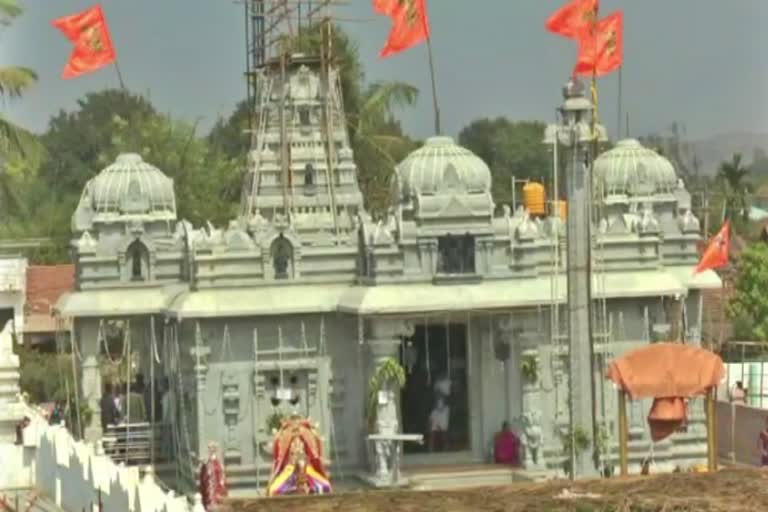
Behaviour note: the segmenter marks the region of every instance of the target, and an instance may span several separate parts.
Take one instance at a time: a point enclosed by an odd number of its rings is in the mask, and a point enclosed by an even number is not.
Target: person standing
[[[737,381],[734,387],[731,391],[731,402],[738,405],[746,405],[747,391],[744,387],[742,381]]]
[[[444,451],[446,444],[446,436],[448,432],[450,424],[450,408],[446,403],[444,398],[441,396],[437,398],[436,405],[429,417],[429,448],[430,452],[435,451]]]
[[[136,381],[130,388],[126,387],[125,396],[125,421],[130,424],[145,423],[147,420],[145,404],[143,393],[144,389],[143,382]]]
[[[105,433],[109,425],[115,425],[119,421],[120,413],[117,406],[111,383],[105,383],[104,390],[100,401],[101,417],[101,423],[102,431]]]
[[[49,419],[49,424],[57,426],[61,424],[64,420],[64,407],[62,401],[57,400],[51,412]]]

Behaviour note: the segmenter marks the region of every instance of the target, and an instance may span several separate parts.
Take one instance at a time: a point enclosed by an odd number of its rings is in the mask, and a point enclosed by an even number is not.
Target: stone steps
[[[448,467],[425,470],[412,470],[404,469],[403,474],[410,482],[409,486],[415,490],[442,490],[489,486],[507,485],[516,482],[541,480],[547,478],[547,472],[532,472],[514,468],[487,465],[479,465],[475,468],[452,468]]]

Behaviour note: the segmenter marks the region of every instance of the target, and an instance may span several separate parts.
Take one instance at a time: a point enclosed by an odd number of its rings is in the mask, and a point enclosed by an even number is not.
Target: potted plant
[[[604,478],[609,478],[613,476],[614,468],[609,459],[609,438],[607,429],[602,425],[598,427],[596,435],[596,453],[598,464],[601,468],[601,472]]]
[[[538,379],[538,362],[535,355],[531,354],[523,355],[521,363],[521,371],[524,378],[528,384],[534,384]]]
[[[565,430],[560,433],[565,459],[563,463],[563,468],[566,474],[572,476],[571,455],[573,451],[577,456],[589,449],[591,442],[589,434],[584,428],[578,426],[572,430]]]
[[[405,385],[406,377],[405,370],[396,358],[387,358],[371,377],[369,381],[369,393],[367,411],[367,420],[369,431],[373,432],[375,430],[379,401],[378,403],[380,391],[389,390],[395,384],[399,390]]]
[[[281,425],[285,418],[285,416],[279,409],[275,409],[271,415],[267,418],[266,423],[266,427],[267,433],[272,433],[280,429]]]

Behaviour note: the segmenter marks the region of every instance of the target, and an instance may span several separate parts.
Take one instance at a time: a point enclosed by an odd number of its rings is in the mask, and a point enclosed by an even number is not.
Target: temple
[[[83,397],[95,414],[85,436],[92,441],[101,438],[99,403],[103,382],[99,363],[118,343],[145,378],[170,397],[172,450],[181,488],[190,487],[210,441],[222,448],[231,488],[265,489],[272,460],[269,448],[276,419],[296,412],[318,424],[333,477],[371,474],[386,483],[393,468],[375,463],[381,453],[367,436],[384,431],[431,436],[429,424],[439,394],[448,408],[440,443],[404,443],[404,475],[409,467],[490,463],[495,432],[508,420],[524,445],[522,474],[561,474],[568,458],[569,420],[569,382],[592,382],[599,444],[602,467],[617,465],[617,393],[602,377],[608,361],[634,347],[666,339],[701,341],[701,290],[722,286],[712,271],[693,276],[701,227],[691,211],[690,196],[668,160],[634,140],[622,140],[596,158],[584,230],[591,268],[591,326],[586,338],[569,341],[567,259],[570,255],[563,212],[540,213],[493,203],[488,164],[447,137],[432,137],[397,166],[390,215],[375,223],[365,211],[347,131],[337,70],[306,54],[292,54],[259,70],[258,124],[244,182],[241,215],[223,228],[193,226],[178,217],[173,181],[138,154],[124,154],[87,183],[72,219],[76,290],[59,300],[56,315],[72,321]],[[645,417],[650,404],[635,402],[630,407],[631,463],[638,467],[651,452],[658,467],[690,466],[707,460],[702,406],[694,404],[687,430],[652,448]],[[381,393],[377,422],[368,422],[370,376],[391,359],[403,366],[407,382],[388,408]],[[589,103],[578,88],[567,88],[561,111],[582,120],[592,115]],[[569,343],[588,345],[594,341],[579,375],[569,375]],[[542,143],[569,156],[573,151],[553,126]]]

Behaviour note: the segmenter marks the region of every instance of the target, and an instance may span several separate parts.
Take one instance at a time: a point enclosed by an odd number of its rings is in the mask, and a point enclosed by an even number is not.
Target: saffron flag
[[[599,7],[599,0],[573,0],[565,5],[552,14],[546,21],[545,25],[547,30],[561,36],[573,39],[579,39],[581,34],[595,24]]]
[[[574,71],[574,75],[589,75],[600,76],[608,74],[619,68],[623,62],[623,12],[618,11],[597,22],[592,31],[586,31],[582,32],[579,42],[578,58]]]
[[[726,221],[717,234],[709,242],[694,272],[696,274],[711,269],[720,268],[728,264],[729,258],[730,238],[729,221]]]
[[[116,53],[109,32],[107,23],[104,14],[100,5],[96,5],[82,12],[53,20],[52,25],[60,30],[68,40],[73,43],[74,49],[63,71],[63,78],[68,79],[95,71],[106,65],[113,63],[116,59]]]
[[[377,13],[391,17],[393,25],[386,43],[380,54],[381,59],[405,51],[429,38],[429,25],[426,6],[426,0],[373,0],[374,9]]]

